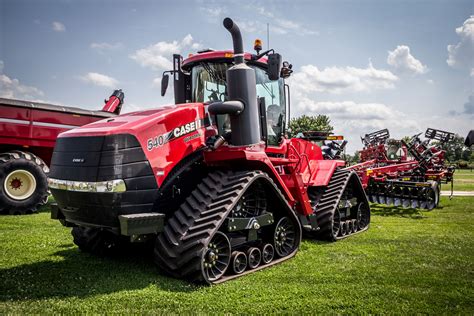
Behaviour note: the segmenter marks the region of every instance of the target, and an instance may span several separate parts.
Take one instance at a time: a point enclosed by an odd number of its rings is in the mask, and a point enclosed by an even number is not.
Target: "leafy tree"
[[[469,160],[472,151],[464,146],[464,138],[456,134],[453,140],[447,142],[441,146],[445,151],[446,149],[447,159],[450,163],[451,162],[457,161],[461,159]]]
[[[360,153],[359,151],[355,151],[355,152],[352,158],[352,162],[357,163],[359,162],[360,158]]]
[[[326,115],[321,115],[313,116],[303,115],[296,118],[291,119],[289,126],[291,130],[291,136],[294,136],[301,132],[310,131],[316,131],[333,132],[333,127],[330,123],[330,118]]]

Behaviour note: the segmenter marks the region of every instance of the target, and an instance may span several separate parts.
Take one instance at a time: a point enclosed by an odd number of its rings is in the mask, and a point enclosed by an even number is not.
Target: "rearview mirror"
[[[267,68],[268,78],[271,80],[277,80],[281,77],[280,76],[282,65],[282,58],[280,54],[276,53],[272,54],[270,54],[269,53],[267,62],[268,70]]]
[[[169,80],[169,75],[165,74],[164,73],[161,82],[161,96],[163,97],[165,94],[168,86]]]

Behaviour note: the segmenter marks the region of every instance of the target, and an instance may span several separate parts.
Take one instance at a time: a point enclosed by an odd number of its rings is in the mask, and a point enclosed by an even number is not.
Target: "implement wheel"
[[[431,183],[431,187],[427,189],[427,198],[426,196],[427,202],[427,210],[431,210],[435,208],[439,205],[440,196],[440,192],[438,183],[434,181],[430,181]]]
[[[0,155],[0,211],[4,211],[13,215],[28,214],[36,212],[39,206],[45,203],[48,196],[48,190],[46,173],[50,170],[41,159],[33,154],[19,151],[13,151]]]

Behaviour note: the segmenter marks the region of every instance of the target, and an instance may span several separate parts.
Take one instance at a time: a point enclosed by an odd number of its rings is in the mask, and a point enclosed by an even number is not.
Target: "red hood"
[[[105,119],[70,130],[59,135],[59,137],[97,136],[126,133],[135,135],[139,134],[139,132],[147,129],[154,125],[161,123],[168,125],[169,122],[163,121],[172,114],[188,110],[195,112],[203,108],[203,103],[187,103],[189,104],[173,105],[167,105],[156,109],[132,112],[114,117]]]

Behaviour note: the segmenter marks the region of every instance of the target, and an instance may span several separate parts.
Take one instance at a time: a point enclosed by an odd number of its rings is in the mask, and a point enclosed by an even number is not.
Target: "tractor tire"
[[[49,194],[47,180],[47,174],[49,169],[42,159],[30,153],[19,151],[12,151],[6,153],[0,154],[0,212],[16,215],[29,214],[37,212],[38,207],[46,203]]]
[[[120,249],[121,251],[127,243],[124,237],[103,229],[78,226],[77,227],[73,227],[71,233],[73,237],[73,242],[78,246],[81,251],[99,256],[111,256],[117,254]]]

